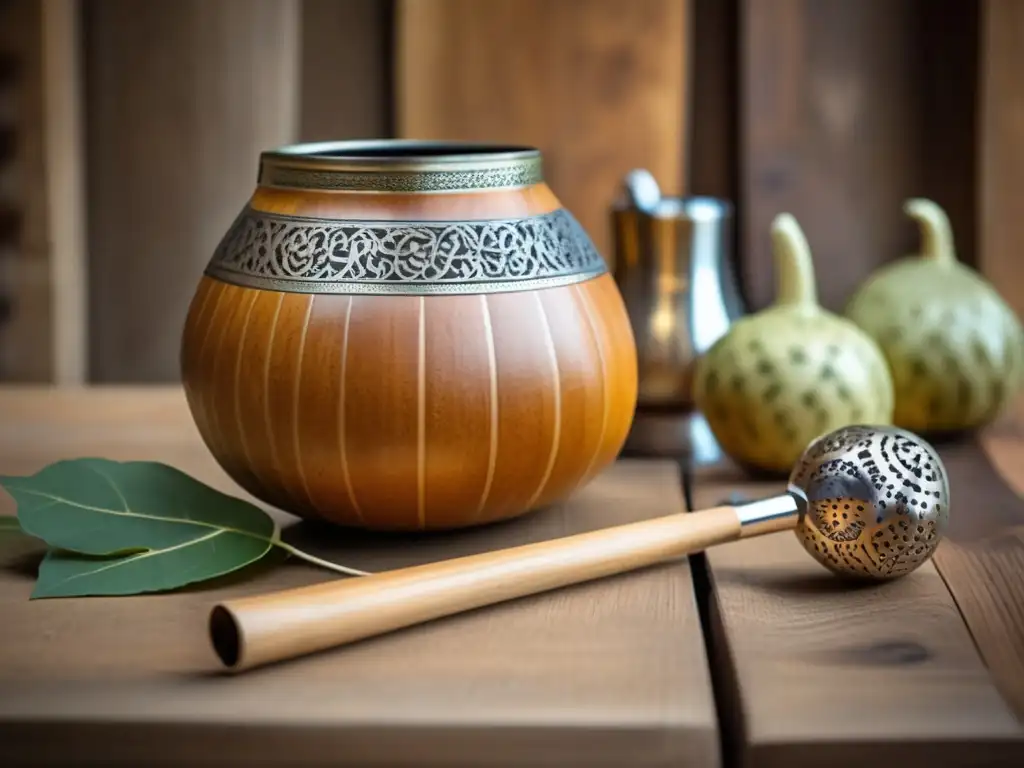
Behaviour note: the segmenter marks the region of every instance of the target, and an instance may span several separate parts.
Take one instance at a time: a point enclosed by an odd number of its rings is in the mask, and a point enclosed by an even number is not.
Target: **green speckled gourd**
[[[877,341],[886,356],[895,385],[894,423],[903,428],[923,434],[965,431],[978,428],[993,420],[1015,395],[1024,377],[1024,332],[1017,317],[992,286],[956,258],[950,224],[943,210],[931,200],[917,198],[906,201],[904,211],[919,223],[922,237],[922,253],[897,260],[876,270],[854,294],[844,313]]]
[[[695,401],[723,451],[743,467],[771,474],[787,474],[808,444],[819,435],[852,424],[891,424],[893,405],[893,383],[879,346],[852,322],[819,306],[809,245],[794,216],[784,213],[775,218],[771,230],[778,291],[773,305],[742,318],[699,359],[695,372]]]

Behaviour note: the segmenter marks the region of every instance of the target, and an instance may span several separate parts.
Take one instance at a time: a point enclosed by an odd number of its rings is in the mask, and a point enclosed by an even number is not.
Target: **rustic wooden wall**
[[[0,254],[0,289],[5,317],[0,322],[0,378],[12,381],[48,381],[54,377],[53,342],[55,331],[52,312],[51,283],[54,277],[49,257],[43,92],[42,6],[30,0],[15,0],[0,7],[0,47],[10,54],[11,67],[2,98],[8,128],[3,173],[3,210],[0,214],[0,233],[4,242]]]
[[[393,4],[387,0],[302,0],[301,69],[300,77],[299,132],[301,141],[321,141],[356,138],[390,137],[392,130],[392,85],[391,47]]]
[[[94,381],[178,381],[178,351],[185,312],[206,261],[254,186],[260,149],[294,140],[297,132],[298,0],[151,0],[142,4],[125,0],[93,0],[86,5],[85,35],[88,117],[91,373]]]
[[[89,0],[85,29],[88,110],[91,372],[94,381],[177,381],[178,349],[184,315],[200,273],[221,236],[254,187],[260,150],[289,142],[390,135],[390,3],[373,0],[261,0],[171,1]]]
[[[399,1],[396,22],[396,113],[398,135],[409,137],[530,143],[543,149],[548,183],[591,235],[601,252],[611,261],[608,210],[624,174],[636,166],[652,170],[666,192],[679,193],[684,172],[687,92],[688,1],[680,0],[634,0],[628,4],[611,0],[492,0],[482,3],[471,0]]]
[[[981,268],[1024,320],[1024,217],[1021,212],[1024,195],[1024,3],[1019,0],[985,0],[983,7],[984,18],[980,116],[981,126],[980,162],[980,186],[978,192],[978,210],[980,219],[979,262]]]
[[[1019,133],[1024,32],[1021,2],[951,0],[644,0],[626,4],[605,0],[394,0],[184,0],[80,0],[87,214],[80,264],[88,257],[88,271],[74,278],[74,249],[52,247],[53,232],[76,232],[72,183],[47,187],[58,147],[74,147],[76,132],[64,130],[61,143],[48,142],[42,114],[72,105],[76,89],[50,91],[50,109],[43,109],[45,68],[74,66],[75,53],[61,48],[47,60],[41,0],[8,0],[2,36],[22,53],[16,174],[20,239],[0,272],[12,295],[11,321],[0,327],[0,378],[65,381],[87,345],[68,341],[88,334],[89,376],[96,381],[176,380],[179,328],[196,278],[221,232],[252,187],[259,149],[285,141],[398,135],[529,142],[544,149],[549,181],[610,259],[606,212],[624,172],[639,165],[653,170],[667,192],[720,195],[736,201],[738,271],[752,309],[766,304],[775,290],[767,229],[773,215],[786,209],[800,218],[815,252],[822,300],[836,310],[874,266],[917,247],[917,232],[899,209],[909,195],[932,196],[950,212],[961,257],[988,272],[1019,311],[1024,312],[1024,284],[1016,256],[1018,218],[1013,209],[1024,164]],[[87,322],[70,322],[86,310],[53,297],[74,295],[88,286]],[[63,252],[73,267],[54,268]]]
[[[908,196],[930,196],[948,211],[963,258],[973,260],[975,247],[975,120],[977,7],[973,0],[776,0],[772,2],[742,1],[740,17],[740,150],[741,270],[746,296],[754,309],[766,305],[775,292],[768,231],[773,216],[787,210],[802,224],[817,261],[820,299],[827,307],[839,310],[857,285],[875,266],[916,249],[917,233],[900,208]]]
[[[692,0],[692,21],[690,29],[691,63],[689,67],[690,99],[687,109],[690,115],[687,143],[688,157],[684,190],[687,194],[716,196],[735,202],[738,194],[739,179],[738,148],[738,62],[738,0]]]

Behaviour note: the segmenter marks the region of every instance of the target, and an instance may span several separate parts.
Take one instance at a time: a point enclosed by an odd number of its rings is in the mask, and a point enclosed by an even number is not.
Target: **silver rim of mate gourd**
[[[375,294],[441,294],[490,293],[538,289],[582,282],[607,272],[607,265],[578,221],[565,208],[525,217],[478,220],[409,221],[341,220],[272,214],[245,206],[219,244],[205,271],[208,276],[245,287],[296,293]],[[259,185],[316,191],[407,192],[431,193],[522,188],[543,181],[541,151],[531,147],[476,143],[384,140],[297,144],[261,153]]]
[[[537,148],[525,146],[468,142],[393,140],[322,142],[290,145],[261,153],[258,183],[263,186],[308,190],[382,192],[449,192],[518,188],[543,182],[542,155]]]

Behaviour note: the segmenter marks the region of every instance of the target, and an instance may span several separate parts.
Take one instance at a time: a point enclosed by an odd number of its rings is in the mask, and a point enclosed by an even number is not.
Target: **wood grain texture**
[[[298,562],[268,564],[213,584],[175,594],[107,599],[28,601],[38,549],[3,542],[0,553],[0,763],[85,762],[108,765],[196,764],[214,755],[224,765],[479,766],[718,766],[714,711],[689,569],[683,561],[488,608],[232,678],[211,674],[218,666],[206,639],[206,615],[216,601],[327,581],[335,577]],[[0,473],[27,474],[58,458],[87,455],[166,461],[224,491],[246,497],[210,457],[194,427],[181,390],[117,388],[88,391],[0,390]],[[271,510],[284,524],[288,541],[337,562],[376,571],[480,552],[683,511],[677,473],[670,463],[617,462],[563,504],[517,520],[457,533],[416,536],[339,535]],[[9,498],[2,496],[0,514],[14,512]]]
[[[391,134],[390,63],[391,3],[376,0],[301,0],[300,80],[298,141],[334,141],[342,139],[386,137]]]
[[[844,585],[804,552],[794,533],[784,532],[713,548],[705,554],[711,587],[712,659],[721,682],[719,696],[725,707],[723,727],[736,749],[736,760],[744,766],[862,766],[866,764],[897,764],[909,766],[1012,765],[1024,760],[1024,729],[1001,696],[944,581],[931,562],[897,581],[858,588]],[[783,490],[784,483],[755,483],[727,463],[697,468],[692,479],[692,503],[697,509],[730,499],[758,497]]]
[[[607,213],[625,173],[637,166],[650,169],[667,192],[679,193],[683,179],[687,58],[686,51],[688,3],[677,0],[639,0],[625,4],[608,0],[494,0],[484,3],[462,0],[405,1],[398,3],[396,14],[396,128],[400,137],[520,142],[536,146],[544,152],[545,176],[566,207],[576,215],[608,262],[613,262]]]
[[[80,61],[80,7],[75,0],[42,3],[42,85],[47,203],[47,238],[52,266],[53,382],[60,385],[83,384],[87,376],[88,328],[86,305],[88,260],[86,249],[84,182],[85,162],[83,146],[84,99]]]
[[[1021,254],[1021,244],[1024,240],[1024,225],[1019,214],[1017,202],[1024,192],[1024,91],[1020,84],[1020,74],[1024,66],[1024,4],[1015,1],[1003,2],[986,1],[981,4],[983,18],[981,53],[981,95],[978,118],[980,122],[980,176],[978,192],[979,222],[979,266],[987,278],[991,280],[1020,317],[1024,317],[1024,261]]]
[[[980,439],[940,447],[940,451],[958,498],[963,500],[951,522],[949,535],[936,553],[935,563],[962,613],[982,656],[992,673],[993,680],[1020,720],[1024,723],[1024,399],[1023,395],[1000,421],[981,434]]]
[[[688,102],[688,140],[686,168],[688,175],[684,189],[687,194],[721,197],[735,204],[738,198],[739,156],[739,79],[738,74],[739,0],[692,0],[690,90],[692,95]]]
[[[134,3],[121,0],[100,0],[83,5],[84,68],[88,98],[86,129],[89,266],[90,380],[104,382],[177,382],[180,335],[190,300],[204,266],[254,187],[260,150],[294,141],[297,134],[299,0],[241,0]]]
[[[18,223],[12,234],[13,248],[6,243],[0,261],[0,278],[3,294],[10,300],[10,313],[6,322],[0,324],[0,378],[10,382],[52,382],[55,374],[54,357],[56,332],[53,287],[55,276],[49,234],[47,117],[45,108],[44,87],[43,4],[29,0],[17,0],[0,7],[0,46],[14,55],[19,64],[17,79],[4,93],[5,121],[16,130],[13,151],[5,178],[5,207],[12,206]]]
[[[492,522],[541,507],[565,496],[615,459],[629,429],[636,395],[635,353],[622,301],[609,274],[578,284],[541,290],[465,296],[354,296],[279,293],[242,288],[204,278],[197,292],[183,335],[182,376],[202,437],[229,474],[249,492],[292,513],[360,527],[395,530],[440,529]]]
[[[968,0],[921,3],[911,0],[784,0],[768,3],[745,0],[740,5],[740,166],[740,270],[744,293],[751,308],[764,308],[775,293],[769,227],[776,213],[790,212],[801,222],[816,260],[820,300],[827,309],[840,310],[859,284],[879,265],[919,249],[918,233],[900,208],[908,196],[931,197],[948,212],[962,259],[972,263],[975,247],[975,76],[977,10]]]

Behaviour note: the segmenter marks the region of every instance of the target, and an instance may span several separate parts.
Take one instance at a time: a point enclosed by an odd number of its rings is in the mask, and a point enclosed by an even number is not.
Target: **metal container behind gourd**
[[[695,360],[717,341],[743,312],[730,263],[732,207],[726,200],[710,197],[664,197],[654,177],[647,170],[634,170],[625,177],[621,197],[612,210],[612,226],[615,255],[614,276],[625,303],[637,345],[639,379],[638,407],[687,411],[693,408],[692,382]]]

